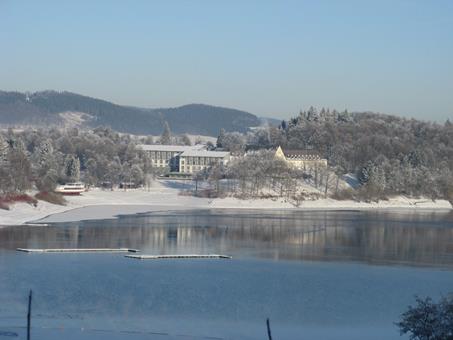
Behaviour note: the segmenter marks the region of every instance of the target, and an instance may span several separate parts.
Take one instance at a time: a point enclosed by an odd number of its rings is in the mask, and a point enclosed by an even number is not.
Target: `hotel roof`
[[[137,145],[137,147],[145,151],[163,151],[178,152],[182,152],[194,150],[201,150],[205,149],[205,145],[201,144],[193,145],[195,146],[177,145],[167,145],[153,144],[155,145],[139,144],[141,145]]]
[[[184,151],[181,155],[181,156],[186,157],[206,157],[223,158],[231,154],[230,153],[230,152],[221,151],[217,151],[197,150],[187,150],[189,151]]]

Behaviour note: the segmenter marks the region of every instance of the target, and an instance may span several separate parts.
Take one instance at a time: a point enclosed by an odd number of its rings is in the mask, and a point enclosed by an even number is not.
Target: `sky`
[[[439,121],[453,118],[453,1],[383,0],[331,0],[293,1],[239,0],[131,1],[62,0],[48,1],[0,0],[0,90],[13,91],[66,90],[127,105],[147,107],[173,107],[191,103],[202,103],[242,109],[263,117],[288,118],[311,106],[353,111],[371,111]]]

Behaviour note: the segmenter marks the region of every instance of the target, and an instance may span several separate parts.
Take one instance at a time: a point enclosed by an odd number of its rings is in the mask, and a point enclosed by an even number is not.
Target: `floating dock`
[[[20,248],[15,249],[18,251],[30,253],[91,253],[96,252],[94,253],[101,252],[111,253],[120,252],[131,252],[135,253],[140,251],[139,250],[126,248],[75,248],[71,249],[67,248],[59,249],[34,249]]]
[[[175,254],[173,255],[125,255],[125,257],[135,259],[141,260],[145,260],[150,259],[148,260],[167,259],[231,259],[232,257],[227,255],[209,254],[204,255],[200,254]]]

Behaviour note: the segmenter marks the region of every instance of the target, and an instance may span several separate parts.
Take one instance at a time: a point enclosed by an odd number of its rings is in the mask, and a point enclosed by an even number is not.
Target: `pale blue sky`
[[[453,118],[453,1],[402,1],[327,0],[297,1],[213,1],[94,1],[0,0],[0,90],[33,91],[47,89],[66,90],[101,98],[122,104],[150,107],[164,107],[195,103],[204,103],[243,109],[261,116],[288,117],[311,105],[341,109],[374,111],[442,121]]]

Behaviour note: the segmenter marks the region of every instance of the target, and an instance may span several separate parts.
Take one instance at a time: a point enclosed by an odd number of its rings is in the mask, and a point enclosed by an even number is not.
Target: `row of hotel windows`
[[[200,164],[201,165],[208,165],[218,163],[220,160],[220,158],[214,157],[184,157],[180,159],[183,163],[185,158],[186,160],[187,158],[187,164],[192,165],[192,164],[196,165]],[[173,158],[179,154],[179,153],[175,152],[157,151],[151,151],[150,153],[149,151],[150,158],[154,161],[167,160],[167,161]]]
[[[152,160],[152,161],[154,165],[158,165],[162,166],[170,164],[169,163],[169,161],[168,160],[164,160],[160,159],[158,160]]]
[[[184,165],[198,165],[202,166],[207,165],[212,165],[216,164],[221,163],[222,159],[221,158],[205,157],[185,157],[180,159],[181,167],[184,167]],[[169,164],[170,162],[169,160],[161,159],[153,159],[153,164],[157,166],[165,166]],[[172,164],[175,164],[175,161],[171,161]]]
[[[180,153],[178,152],[160,151],[150,151],[149,154],[150,158],[153,159],[167,159],[167,160],[172,158],[178,154]]]
[[[187,166],[181,165],[180,172],[193,172],[200,171],[206,168],[206,166],[198,165],[200,166],[193,165],[195,166]]]
[[[181,158],[180,163],[181,161],[181,165],[184,165],[185,163],[189,165],[210,165],[218,163],[220,163],[221,159],[220,158],[206,157],[183,157],[185,158]]]

